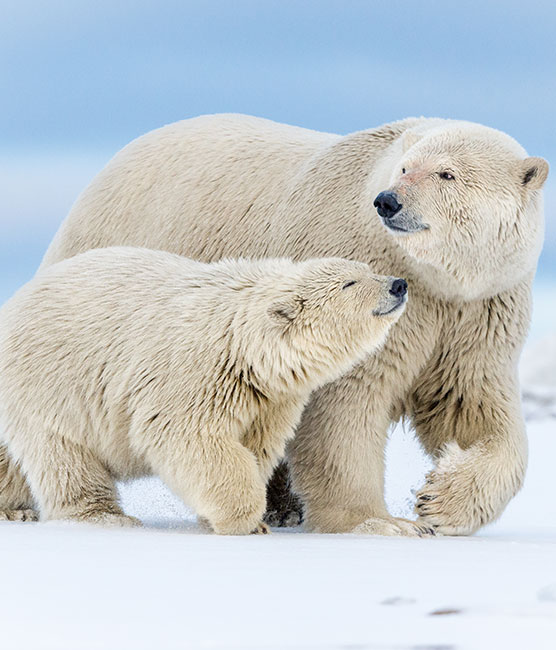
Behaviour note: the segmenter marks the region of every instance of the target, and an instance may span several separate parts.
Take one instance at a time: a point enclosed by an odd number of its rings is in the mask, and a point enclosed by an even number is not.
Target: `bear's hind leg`
[[[47,443],[40,444],[38,440],[29,453],[23,455],[22,462],[40,508],[41,519],[56,520],[68,520],[110,526],[131,526],[140,525],[139,520],[125,515],[117,502],[117,494],[113,478],[107,469],[90,449],[64,438],[50,437]]]
[[[38,514],[35,508],[33,499],[30,488],[18,464],[10,457],[6,446],[0,445],[0,521],[34,521],[38,520]]]

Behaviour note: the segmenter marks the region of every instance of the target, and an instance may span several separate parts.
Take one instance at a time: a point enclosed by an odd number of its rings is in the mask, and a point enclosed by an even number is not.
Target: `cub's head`
[[[548,175],[548,163],[541,158],[528,157],[520,145],[506,134],[477,124],[447,121],[422,131],[409,130],[401,137],[402,154],[392,171],[390,182],[375,198],[374,205],[385,227],[403,250],[420,263],[429,283],[436,284],[440,293],[466,299],[492,295],[511,286],[535,270],[543,236],[543,213],[541,189]]]
[[[403,313],[407,299],[407,284],[403,279],[381,276],[372,273],[366,264],[333,258],[310,260],[299,264],[290,263],[290,269],[271,279],[263,292],[265,309],[265,332],[268,345],[262,356],[274,349],[274,360],[279,361],[281,377],[309,382],[316,386],[336,378],[383,343],[390,327]]]

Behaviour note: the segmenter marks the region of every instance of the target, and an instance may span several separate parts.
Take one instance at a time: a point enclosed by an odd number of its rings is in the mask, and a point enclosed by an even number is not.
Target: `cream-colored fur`
[[[383,342],[388,329],[403,311],[406,296],[396,295],[392,278],[374,275],[366,264],[331,258],[295,263],[285,259],[260,261],[230,260],[205,264],[160,251],[118,247],[90,251],[43,270],[0,310],[0,425],[12,459],[8,483],[15,484],[24,472],[43,518],[68,518],[108,524],[133,524],[137,521],[123,514],[116,501],[114,480],[156,473],[219,532],[226,534],[264,533],[265,487],[272,470],[283,455],[311,391],[338,377]],[[26,492],[5,514],[5,518],[28,518]]]
[[[413,118],[345,136],[314,132],[247,116],[225,115],[202,117],[173,124],[143,136],[119,152],[79,198],[45,255],[43,267],[92,247],[125,244],[164,249],[209,262],[225,256],[292,256],[299,259],[330,254],[368,262],[376,272],[408,278],[412,301],[380,353],[342,379],[316,392],[307,408],[289,454],[296,487],[305,501],[307,522],[312,529],[333,532],[353,530],[407,534],[406,524],[390,518],[383,500],[384,450],[389,425],[404,414],[411,419],[424,448],[438,460],[438,469],[431,474],[417,504],[425,520],[435,524],[440,532],[468,534],[498,516],[521,485],[526,463],[526,439],[520,410],[516,366],[529,321],[530,288],[542,239],[543,219],[541,188],[549,168],[544,160],[528,157],[515,141],[501,132],[472,123],[437,119]],[[429,228],[408,235],[386,229],[372,204],[382,190],[395,190],[404,204],[402,215],[409,221]],[[454,180],[442,179],[440,173],[453,171]]]

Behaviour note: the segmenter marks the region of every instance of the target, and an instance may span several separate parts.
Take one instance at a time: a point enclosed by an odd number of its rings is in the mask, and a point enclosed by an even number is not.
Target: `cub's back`
[[[117,361],[119,369],[129,366],[131,373],[143,359],[172,355],[172,336],[186,338],[189,346],[196,343],[187,331],[203,331],[203,325],[226,317],[226,302],[221,298],[227,287],[216,281],[213,270],[204,264],[159,251],[123,248],[92,250],[46,269],[27,284],[0,309],[0,390],[6,395],[30,385],[48,385],[54,394],[56,386],[62,385],[71,391],[85,383],[85,377],[95,376]]]
[[[4,341],[7,331],[16,334],[21,328],[30,331],[69,333],[89,326],[100,330],[106,322],[112,321],[121,325],[145,327],[148,321],[160,320],[162,309],[166,315],[185,319],[190,315],[202,323],[204,310],[200,306],[217,308],[221,313],[227,295],[234,295],[229,289],[234,280],[233,269],[227,269],[226,263],[214,266],[162,251],[124,247],[113,247],[102,249],[94,249],[44,269],[10,299],[0,311],[0,325]]]
[[[0,434],[7,443],[16,445],[19,435],[43,436],[63,431],[79,442],[84,436],[118,466],[125,467],[127,457],[114,460],[115,449],[127,449],[125,439],[135,416],[156,403],[170,404],[187,410],[203,389],[214,384],[219,359],[227,359],[228,331],[236,305],[233,297],[242,294],[234,287],[241,272],[249,273],[252,267],[246,262],[226,262],[210,265],[185,259],[166,252],[123,248],[92,250],[45,269],[15,295],[0,311]]]

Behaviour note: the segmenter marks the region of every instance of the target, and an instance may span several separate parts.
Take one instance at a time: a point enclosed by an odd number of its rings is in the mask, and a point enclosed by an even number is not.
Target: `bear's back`
[[[135,140],[121,150],[96,177],[77,200],[44,257],[41,268],[91,248],[120,245],[156,248],[207,261],[227,256],[263,255],[265,249],[266,215],[284,195],[298,170],[321,149],[336,141],[339,136],[277,123],[264,119],[241,115],[210,115],[174,123],[153,131]]]

